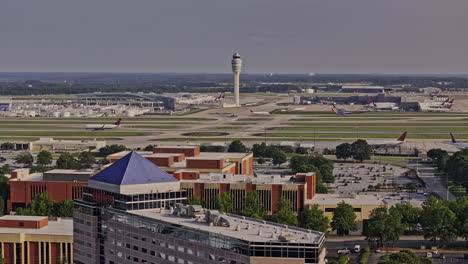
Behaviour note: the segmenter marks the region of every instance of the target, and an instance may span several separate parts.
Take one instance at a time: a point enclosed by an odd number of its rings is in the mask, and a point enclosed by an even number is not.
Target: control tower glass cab
[[[232,71],[235,72],[240,72],[242,67],[242,61],[240,55],[237,53],[236,52],[233,56],[232,61]]]

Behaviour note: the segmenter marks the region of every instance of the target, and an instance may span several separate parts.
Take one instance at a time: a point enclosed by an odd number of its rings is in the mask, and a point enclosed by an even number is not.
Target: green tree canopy
[[[233,205],[233,198],[231,193],[229,192],[225,192],[222,194],[218,194],[215,199],[215,205],[216,209],[220,211],[220,212],[233,213],[234,210]]]
[[[154,145],[150,144],[151,145],[147,145],[144,149],[144,151],[153,151],[154,149]]]
[[[448,152],[439,148],[437,149],[431,149],[427,152],[427,156],[432,159],[435,160],[439,159],[442,156],[448,156]]]
[[[275,222],[291,226],[295,226],[298,224],[298,220],[296,215],[293,210],[293,208],[291,202],[283,197],[282,196],[278,205],[278,211],[272,216],[272,220]]]
[[[111,154],[117,153],[122,151],[127,150],[127,147],[123,145],[108,145],[104,147],[99,149],[99,151],[98,155],[102,157],[104,157]]]
[[[249,192],[246,197],[244,203],[244,208],[242,212],[243,215],[249,217],[259,219],[265,219],[267,215],[267,213],[263,205],[260,195],[256,190]]]
[[[285,153],[282,151],[278,151],[273,154],[272,159],[273,164],[277,165],[279,166],[287,161],[287,157]]]
[[[352,157],[356,160],[362,162],[363,160],[370,159],[372,152],[372,147],[368,144],[366,140],[359,139],[357,140],[351,144],[352,154],[353,152]]]
[[[433,260],[426,257],[420,257],[413,253],[412,251],[408,250],[402,250],[398,253],[393,253],[389,255],[384,257],[384,261],[378,263],[387,264],[431,264],[435,262],[431,261]]]
[[[245,145],[239,140],[235,140],[231,142],[228,148],[228,152],[238,152],[242,153],[247,152],[247,149]]]
[[[25,164],[26,165],[31,166],[34,160],[33,157],[30,152],[24,151],[20,153],[15,157],[15,161],[19,163]]]
[[[403,233],[404,229],[404,225],[400,222],[402,218],[398,211],[391,211],[386,208],[388,207],[380,207],[372,210],[368,224],[364,231],[367,240],[372,242],[376,242],[378,246],[383,246],[389,242],[393,244],[399,241],[400,237]]]
[[[3,150],[13,150],[15,147],[14,143],[9,142],[5,142],[1,144],[0,145],[0,149]]]
[[[356,214],[355,214],[352,206],[343,201],[338,204],[338,205],[335,209],[333,216],[332,223],[331,221],[331,226],[333,230],[336,230],[338,235],[346,235],[351,231],[356,231],[357,229],[357,225],[355,221],[356,217]]]
[[[413,227],[414,226],[419,223],[419,217],[421,210],[420,208],[412,206],[410,203],[407,202],[402,204],[397,204],[389,209],[391,214],[399,214],[401,217],[401,223],[407,228]]]
[[[62,153],[57,160],[56,164],[58,169],[80,169],[80,163],[76,160],[74,155],[69,153]]]
[[[326,233],[328,230],[330,222],[328,218],[328,217],[325,216],[323,211],[318,208],[320,207],[316,204],[314,204],[310,209],[306,209],[303,213],[303,217],[304,225],[305,228],[322,232]]]
[[[342,143],[336,147],[335,154],[336,158],[339,159],[343,159],[345,160],[351,157],[352,157],[353,153],[352,149],[351,144],[347,143]]]
[[[431,195],[427,200],[423,202],[422,209],[420,216],[420,223],[423,229],[424,235],[425,238],[437,243],[440,246],[442,246],[448,241],[454,240],[457,236],[456,219],[455,213],[451,211],[447,204],[443,201]]]
[[[72,217],[73,207],[73,201],[69,200],[63,200],[59,202],[54,202],[50,196],[47,192],[43,192],[36,195],[33,199],[30,205],[25,208],[17,208],[15,212],[18,215],[33,215],[38,216],[61,217]]]
[[[187,204],[190,205],[203,205],[203,202],[201,198],[195,195],[190,195],[187,199]]]
[[[80,152],[78,156],[78,160],[77,160],[80,165],[81,168],[90,168],[95,164],[96,160],[94,154],[90,152]]]
[[[52,161],[53,158],[51,153],[49,151],[43,150],[39,152],[37,156],[37,164],[43,165],[44,166],[49,165]]]

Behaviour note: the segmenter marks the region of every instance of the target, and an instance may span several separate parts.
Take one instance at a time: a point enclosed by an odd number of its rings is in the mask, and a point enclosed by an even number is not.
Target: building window
[[[160,252],[159,255],[160,258],[165,259],[166,259],[166,255],[165,254]]]
[[[155,256],[155,251],[151,250],[153,251],[150,251],[150,255]]]
[[[24,227],[24,222],[19,222],[19,226],[21,227]]]
[[[183,259],[179,258],[178,257],[177,263],[180,264],[185,264],[185,261]]]
[[[141,249],[143,253],[147,253],[147,249],[145,248],[143,248]]]
[[[197,257],[204,257],[205,255],[205,253],[201,251],[197,251]]]
[[[356,212],[361,212],[361,208],[353,208],[353,211]]]
[[[171,249],[175,250],[175,246],[171,244],[169,244],[166,246],[170,249]]]
[[[189,254],[193,255],[194,253],[192,249],[188,249],[185,251]]]
[[[325,208],[325,212],[334,212],[335,210],[335,208]]]
[[[177,249],[179,252],[184,252],[184,250],[185,252],[184,247],[178,246]]]
[[[168,255],[167,260],[172,261],[170,262],[175,262],[175,257],[173,256]]]

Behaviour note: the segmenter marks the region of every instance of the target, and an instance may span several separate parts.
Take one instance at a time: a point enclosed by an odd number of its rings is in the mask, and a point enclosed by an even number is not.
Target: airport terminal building
[[[118,264],[123,263],[168,263],[191,264],[222,263],[235,264],[324,263],[324,233],[218,212],[214,210],[205,209],[200,206],[185,206],[186,192],[180,188],[180,182],[175,178],[135,152],[131,152],[97,174],[89,180],[89,184],[84,191],[83,199],[75,201],[74,220],[75,264],[92,263]]]

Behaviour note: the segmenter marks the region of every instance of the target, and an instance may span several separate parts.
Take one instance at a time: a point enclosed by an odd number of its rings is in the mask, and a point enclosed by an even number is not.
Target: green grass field
[[[243,127],[229,126],[226,126],[222,127],[213,127],[210,129],[217,130],[233,130],[240,129]]]
[[[66,130],[75,129],[77,128],[62,126],[52,125],[48,126],[40,125],[7,125],[1,124],[0,127],[0,129],[16,129],[35,130]]]
[[[332,117],[312,118],[301,118],[289,119],[289,121],[301,121],[299,122],[306,121],[339,121],[337,122],[346,121],[381,121],[398,120],[411,119],[409,118],[389,118],[381,117],[377,118],[355,117],[351,117],[335,116],[337,117]]]
[[[431,133],[441,133],[460,132],[464,132],[468,131],[468,127],[411,127],[413,126],[406,127],[406,125],[400,124],[396,124],[391,127],[379,127],[359,126],[337,127],[339,126],[331,127],[275,127],[271,128],[271,130],[282,131],[326,131],[349,132],[354,132],[354,133],[362,131],[363,132],[393,132],[406,131],[410,133],[412,132]]]
[[[353,122],[349,123],[339,122],[307,123],[303,122],[299,123],[285,123],[288,125],[298,127],[305,127],[309,126],[314,127],[357,127],[355,126],[364,127],[392,127],[396,126],[413,127],[446,127],[459,126],[468,128],[468,124],[466,122],[450,123],[438,123],[439,121],[435,122],[423,122],[425,123],[420,122],[416,123],[411,122],[397,123],[399,122],[380,123],[368,122],[364,123],[358,122]]]
[[[19,122],[30,121],[34,122],[49,121],[53,121],[57,122],[68,121],[72,122],[75,121],[77,122],[82,121],[90,122],[95,121],[107,121],[111,122],[117,120],[117,117],[103,117],[71,118],[73,117],[67,118],[46,118],[42,117],[34,118],[23,118],[17,117],[19,118],[8,118],[0,120],[0,122],[4,122],[8,121],[13,122]],[[147,122],[156,121],[213,121],[217,119],[211,118],[184,117],[123,117],[122,120],[123,122],[132,121],[149,121]]]
[[[300,138],[260,138],[228,138],[230,137],[222,138],[210,138],[192,137],[189,137],[185,138],[172,138],[154,139],[149,141],[153,141],[174,142],[195,141],[212,141],[214,142],[225,141],[229,143],[234,140],[249,141],[266,141],[267,143],[270,141],[295,141],[300,142],[304,139]],[[330,141],[327,139],[317,139],[314,141]],[[336,141],[344,141],[339,139],[337,140],[333,140]]]
[[[30,137],[116,137],[139,136],[144,136],[151,135],[151,132],[110,132],[104,131],[94,132],[90,132],[82,131],[84,132],[61,131],[0,131],[0,136],[10,136],[14,137],[16,136],[21,137],[19,136]]]
[[[253,117],[249,118],[240,118],[236,120],[238,121],[264,121],[272,119],[270,118],[256,117]]]
[[[191,132],[190,133],[186,133],[182,134],[185,136],[202,137],[220,136],[228,135],[228,133],[220,132]]]
[[[311,138],[346,138],[351,139],[362,138],[366,139],[375,138],[381,138],[396,139],[401,133],[392,133],[388,134],[376,133],[361,133],[351,132],[349,133],[266,133],[266,137],[278,137],[282,138],[287,137],[296,137]],[[443,139],[450,140],[449,135],[445,134],[408,134],[407,138],[418,139]],[[468,139],[468,134],[459,134],[455,136],[460,139]],[[260,133],[255,135],[260,138],[265,137],[265,133]]]
[[[125,126],[127,127],[134,128],[151,129],[174,129],[179,127],[180,126],[172,125],[132,125],[130,126]]]

